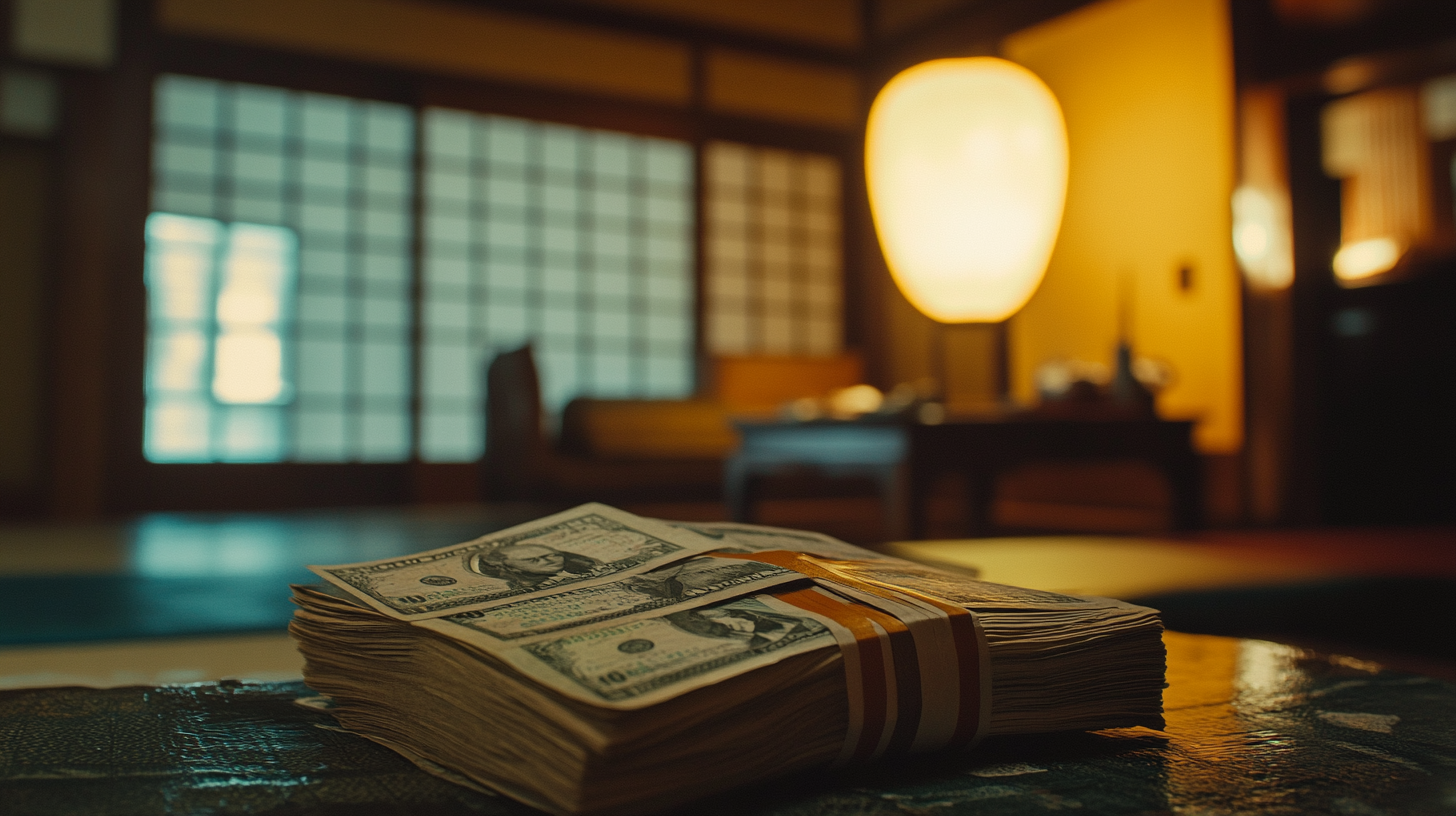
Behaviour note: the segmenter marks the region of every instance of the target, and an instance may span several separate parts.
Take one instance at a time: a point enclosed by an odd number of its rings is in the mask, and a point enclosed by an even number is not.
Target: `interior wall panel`
[[[671,104],[686,104],[691,93],[689,48],[684,44],[661,38],[554,22],[451,4],[394,0],[159,0],[156,13],[162,29],[173,32],[375,62],[440,73],[506,80]]]
[[[1042,286],[1010,325],[1011,387],[1018,399],[1034,400],[1036,367],[1053,358],[1069,358],[1111,364],[1119,330],[1119,309],[1130,313],[1128,330],[1135,353],[1169,361],[1176,373],[1176,382],[1158,397],[1164,416],[1198,419],[1195,441],[1204,453],[1229,453],[1242,446],[1242,404],[1240,287],[1231,250],[1230,201],[1234,177],[1234,92],[1226,0],[1105,0],[1011,35],[1004,43],[1005,56],[1035,71],[1057,95],[1066,116],[1070,150],[1068,196],[1061,231]]]
[[[709,108],[716,111],[848,130],[862,124],[857,74],[849,69],[751,54],[724,49],[709,51],[706,68],[707,79],[706,100]]]

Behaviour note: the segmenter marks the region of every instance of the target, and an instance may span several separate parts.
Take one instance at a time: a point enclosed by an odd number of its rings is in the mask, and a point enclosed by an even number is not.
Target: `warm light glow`
[[[1287,221],[1282,216],[1288,209],[1277,204],[1272,194],[1251,186],[1239,187],[1232,197],[1233,223],[1233,243],[1239,263],[1250,283],[1261,289],[1282,289],[1289,286],[1293,278],[1292,249]]]
[[[1408,249],[1428,242],[1434,236],[1436,225],[1429,142],[1425,131],[1431,122],[1423,122],[1422,98],[1414,87],[1389,87],[1368,91],[1331,102],[1322,112],[1322,162],[1328,176],[1341,179],[1341,245],[1333,260],[1334,275],[1341,283],[1364,282],[1393,268]]]
[[[287,386],[283,369],[283,344],[280,334],[283,300],[292,280],[293,233],[283,228],[246,224],[234,224],[230,231],[228,251],[223,263],[223,281],[216,303],[217,335],[214,360],[213,394],[218,401],[227,404],[264,404],[278,402],[286,397]]]
[[[1048,87],[1030,71],[1000,58],[979,57],[930,61],[901,72],[881,90],[870,111],[866,141],[867,183],[875,223],[891,273],[909,301],[930,317],[943,322],[1000,321],[1020,309],[1040,283],[1058,233],[1065,199],[1068,162],[1066,130],[1060,107]]]
[[[276,333],[260,329],[228,329],[218,335],[215,350],[215,376],[213,386],[214,395],[221,402],[229,404],[258,404],[276,401],[283,394],[282,364],[282,345]]]
[[[1337,277],[1347,281],[1364,279],[1387,271],[1394,267],[1404,253],[1404,248],[1392,238],[1374,238],[1346,244],[1340,247],[1333,259],[1333,268]]]
[[[873,386],[866,384],[858,384],[832,392],[828,400],[831,415],[837,418],[852,418],[857,416],[877,412],[884,403],[884,394]]]
[[[1117,341],[1118,303],[1127,302],[1125,325],[1136,353],[1166,359],[1179,374],[1178,382],[1158,394],[1158,410],[1167,416],[1196,416],[1194,443],[1202,453],[1233,453],[1243,449],[1244,402],[1240,289],[1229,222],[1232,180],[1277,192],[1288,173],[1277,160],[1287,142],[1277,121],[1263,120],[1273,151],[1261,151],[1266,169],[1250,175],[1239,165],[1248,154],[1236,140],[1248,119],[1236,113],[1236,99],[1228,0],[1112,0],[1094,3],[1006,36],[1000,53],[1035,72],[1054,91],[1067,123],[1071,158],[1066,209],[1046,275],[1035,294],[1007,326],[1008,380],[1015,400],[1030,404],[1038,399],[1035,371],[1043,361],[1061,359],[1110,362]],[[1185,264],[1193,272],[1188,289],[1181,286]],[[1281,112],[1288,105],[1276,98],[1268,107]]]

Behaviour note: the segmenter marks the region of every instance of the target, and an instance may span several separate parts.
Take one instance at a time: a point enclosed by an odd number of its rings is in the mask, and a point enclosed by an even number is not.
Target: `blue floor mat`
[[[296,574],[216,578],[158,578],[129,575],[57,575],[0,577],[0,610],[0,645],[12,645],[134,639],[285,630],[294,608],[290,601],[289,582],[316,582],[314,575],[302,570]]]
[[[0,575],[0,646],[210,635],[285,630],[292,613],[289,583],[316,583],[319,579],[302,565],[310,563],[334,564],[385,558],[453,544],[542,515],[538,507],[523,505],[432,513],[390,510],[323,511],[288,514],[154,514],[115,529],[112,558],[118,563],[113,573],[35,574]]]

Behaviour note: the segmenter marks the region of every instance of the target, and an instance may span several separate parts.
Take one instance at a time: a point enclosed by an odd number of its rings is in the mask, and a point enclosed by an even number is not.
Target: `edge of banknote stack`
[[[465,543],[405,557],[348,565],[311,567],[326,583],[293,587],[297,611],[290,629],[306,661],[308,686],[331,698],[331,711],[343,726],[397,751],[425,769],[466,785],[499,792],[552,813],[647,812],[799,769],[971,745],[987,736],[1142,726],[1161,730],[1165,658],[1157,612],[1118,601],[1009,587],[875,553],[820,534],[738,524],[677,524],[639,517],[604,505],[590,504]]]

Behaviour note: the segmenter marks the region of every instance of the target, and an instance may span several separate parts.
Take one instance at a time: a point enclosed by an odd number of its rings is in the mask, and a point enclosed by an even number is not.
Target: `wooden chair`
[[[656,456],[632,457],[617,451],[596,452],[576,438],[566,449],[554,443],[545,432],[539,376],[530,345],[497,355],[487,369],[486,420],[486,452],[482,466],[482,487],[487,498],[553,501],[608,501],[713,500],[722,497],[723,457],[702,455],[679,458]],[[670,401],[640,401],[654,403],[653,410],[671,411]],[[591,410],[568,405],[569,416]]]
[[[822,397],[835,390],[864,382],[864,367],[862,359],[857,353],[849,352],[831,356],[751,355],[721,355],[713,359],[711,371],[712,393],[730,415],[743,418],[771,418],[777,415],[785,403],[803,397]]]

